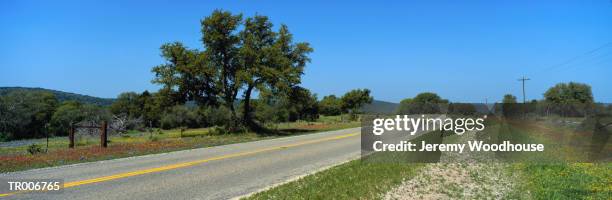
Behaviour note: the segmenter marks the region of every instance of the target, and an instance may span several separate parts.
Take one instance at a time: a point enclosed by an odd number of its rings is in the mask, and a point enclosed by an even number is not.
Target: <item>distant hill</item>
[[[60,102],[72,100],[73,101],[77,101],[82,103],[93,104],[104,106],[110,105],[116,100],[113,98],[103,98],[61,91],[49,89],[41,88],[19,87],[0,87],[0,96],[5,95],[13,91],[38,91],[49,92],[53,93]],[[377,100],[373,100],[372,104],[364,105],[361,109],[362,112],[373,114],[394,114],[399,104],[395,103]],[[196,104],[193,102],[188,102],[188,104],[193,106]]]
[[[395,113],[399,105],[398,103],[395,103],[377,100],[373,100],[372,104],[364,105],[361,109],[361,111],[365,113],[372,114],[391,114]]]
[[[18,87],[0,87],[0,96],[5,95],[13,91],[38,91],[49,92],[53,93],[60,102],[72,100],[73,101],[89,104],[94,104],[103,106],[107,106],[113,103],[115,99],[109,98],[102,98],[85,95],[55,90],[40,88]]]

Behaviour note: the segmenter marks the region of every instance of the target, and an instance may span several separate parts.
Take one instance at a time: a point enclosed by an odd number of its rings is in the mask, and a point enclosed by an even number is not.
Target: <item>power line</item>
[[[577,62],[564,66],[557,68],[557,72],[574,68],[578,66],[582,66],[582,68],[584,68],[599,64],[606,60],[611,54],[612,56],[612,50],[611,52],[603,53],[601,53],[595,56],[591,57],[593,59],[586,60],[582,60],[582,62]]]
[[[541,73],[555,69],[572,63],[573,62],[585,56],[587,56],[599,51],[607,47],[612,44],[612,42],[607,42],[602,45],[595,48],[584,53],[573,57],[561,63],[550,66],[536,73]]]

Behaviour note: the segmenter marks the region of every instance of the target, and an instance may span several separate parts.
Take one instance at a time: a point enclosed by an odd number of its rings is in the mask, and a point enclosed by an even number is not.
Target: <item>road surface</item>
[[[145,199],[228,199],[256,192],[275,184],[279,184],[303,175],[359,157],[360,153],[360,145],[359,128],[348,129],[267,140],[151,155],[88,163],[0,174],[0,179],[48,179],[55,178],[64,179],[66,188],[57,194],[34,192],[10,194],[5,194],[0,199],[107,199],[111,200],[126,199],[132,200]]]

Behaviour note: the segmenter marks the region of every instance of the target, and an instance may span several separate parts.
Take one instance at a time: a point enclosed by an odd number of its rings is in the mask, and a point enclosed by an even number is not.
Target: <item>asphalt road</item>
[[[227,199],[249,194],[303,175],[359,157],[360,153],[360,145],[359,128],[341,130],[229,145],[112,160],[0,174],[0,179],[64,179],[66,188],[61,193],[48,193],[34,192],[11,194],[0,199],[125,199],[133,200],[142,199]]]

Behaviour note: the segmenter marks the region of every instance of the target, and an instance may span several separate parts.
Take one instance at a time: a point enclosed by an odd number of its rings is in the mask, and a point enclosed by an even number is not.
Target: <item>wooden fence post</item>
[[[107,121],[103,121],[101,128],[101,147],[106,148],[107,146]]]
[[[73,124],[71,122],[70,126],[69,135],[69,148],[74,148],[75,143],[74,140],[75,129]]]

